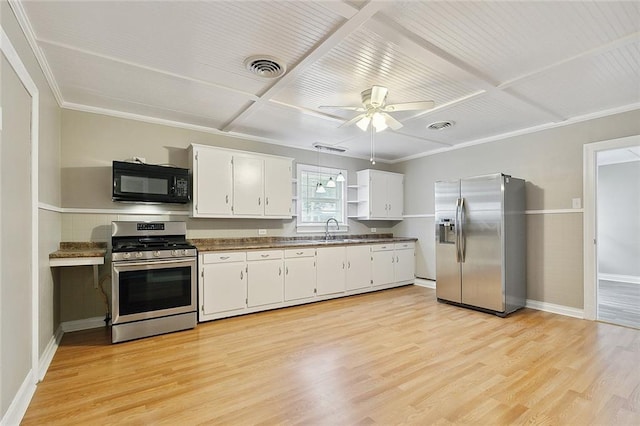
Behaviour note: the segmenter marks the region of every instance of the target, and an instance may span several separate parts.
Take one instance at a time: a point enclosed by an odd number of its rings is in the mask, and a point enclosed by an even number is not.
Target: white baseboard
[[[427,288],[434,289],[436,288],[436,284],[435,280],[424,279],[420,278],[416,278],[414,284],[415,285]]]
[[[19,425],[26,412],[32,398],[36,390],[36,380],[34,376],[34,372],[30,370],[20,387],[5,414],[0,421],[0,426],[10,426]]]
[[[105,326],[104,317],[95,317],[78,320],[62,322],[60,326],[63,333],[98,328]]]
[[[38,381],[42,381],[47,371],[61,340],[63,335],[62,326],[59,326],[55,333],[51,338],[48,344],[39,360]]]
[[[545,302],[536,301],[536,300],[527,299],[525,307],[529,308],[543,311],[567,316],[577,318],[584,319],[584,313],[583,309],[581,309]]]
[[[584,311],[581,309],[560,305],[528,299],[527,298],[525,306],[532,309],[553,313],[571,317],[583,319],[584,317]],[[427,279],[416,278],[414,284],[423,287],[432,289],[436,289],[436,281]]]
[[[620,282],[635,284],[640,284],[640,276],[623,275],[615,274],[610,274],[600,273],[598,275],[598,279],[601,280]]]

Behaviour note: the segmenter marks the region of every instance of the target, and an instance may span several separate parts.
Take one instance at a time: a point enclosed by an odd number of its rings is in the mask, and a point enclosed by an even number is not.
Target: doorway
[[[584,145],[584,195],[585,199],[584,224],[584,240],[585,318],[598,320],[625,326],[640,328],[640,228],[640,136],[630,137]]]

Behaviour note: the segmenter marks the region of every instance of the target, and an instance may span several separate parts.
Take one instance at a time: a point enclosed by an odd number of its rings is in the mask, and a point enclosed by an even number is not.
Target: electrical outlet
[[[581,198],[573,198],[572,201],[572,208],[575,209],[580,209],[581,207]]]
[[[267,234],[267,230],[265,229],[259,229],[258,231],[258,235],[265,235]]]
[[[371,228],[371,232],[373,233],[377,232],[377,229],[375,228]]]

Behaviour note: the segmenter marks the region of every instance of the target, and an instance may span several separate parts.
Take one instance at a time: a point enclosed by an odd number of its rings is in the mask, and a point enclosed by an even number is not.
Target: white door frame
[[[32,327],[32,343],[31,360],[32,368],[31,372],[34,386],[40,377],[39,368],[39,332],[38,328],[39,318],[39,257],[38,196],[38,151],[39,129],[39,92],[37,87],[4,30],[0,25],[0,51],[5,57],[31,97],[31,155],[31,180],[30,184],[31,196],[31,283],[32,301],[31,305]]]
[[[597,276],[598,272],[597,263],[597,194],[597,153],[601,151],[634,146],[640,144],[640,135],[627,137],[592,143],[583,145],[583,185],[584,207],[583,224],[584,300],[584,319],[597,320]]]

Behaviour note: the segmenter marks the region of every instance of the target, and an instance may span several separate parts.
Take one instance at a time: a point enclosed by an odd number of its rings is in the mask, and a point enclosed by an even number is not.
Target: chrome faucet
[[[338,232],[339,230],[339,225],[338,220],[332,217],[333,218],[329,218],[326,222],[325,233],[325,240],[328,240],[330,235],[329,234],[329,223],[332,221],[334,221],[336,225],[337,229]]]

